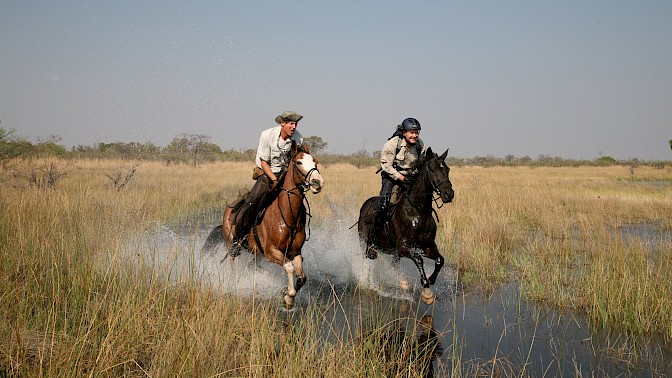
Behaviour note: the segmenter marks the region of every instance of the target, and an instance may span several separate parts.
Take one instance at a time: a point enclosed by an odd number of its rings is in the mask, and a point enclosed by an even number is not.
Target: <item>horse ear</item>
[[[432,147],[428,147],[425,152],[425,154],[427,157],[431,157],[433,156],[433,152],[431,148]]]
[[[302,145],[301,143],[300,150],[301,150],[306,153],[309,154],[310,154],[309,145],[305,143],[303,143]]]
[[[447,156],[448,152],[449,149],[446,149],[446,151],[440,156],[440,160],[442,161],[446,161],[445,160]]]

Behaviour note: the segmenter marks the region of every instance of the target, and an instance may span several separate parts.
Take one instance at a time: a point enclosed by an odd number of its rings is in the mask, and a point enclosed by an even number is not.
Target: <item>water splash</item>
[[[124,248],[126,254],[138,259],[152,271],[152,276],[172,282],[178,282],[190,279],[224,292],[245,296],[255,295],[265,298],[277,297],[287,285],[287,276],[281,267],[268,261],[265,257],[244,252],[234,259],[226,256],[228,251],[224,245],[220,245],[211,253],[201,254],[201,248],[213,226],[195,214],[199,221],[173,225],[158,224],[135,241],[127,244]],[[356,209],[348,209],[328,201],[332,214],[330,218],[319,223],[312,223],[307,231],[309,236],[303,247],[304,270],[308,278],[307,286],[322,287],[326,281],[331,285],[344,286],[353,286],[376,292],[380,295],[389,298],[406,300],[418,297],[421,289],[419,274],[414,264],[406,258],[395,264],[391,255],[380,254],[376,260],[365,259],[364,248],[360,243],[353,215]],[[449,297],[448,292],[452,292],[448,282],[454,281],[455,271],[445,266],[435,287],[439,296]],[[425,260],[427,273],[431,274],[434,264],[432,260]]]

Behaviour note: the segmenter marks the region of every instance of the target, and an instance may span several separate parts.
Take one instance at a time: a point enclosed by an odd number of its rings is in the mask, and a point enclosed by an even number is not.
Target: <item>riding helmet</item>
[[[403,120],[403,121],[400,128],[404,131],[409,130],[421,130],[421,126],[419,122],[414,118],[407,118]]]

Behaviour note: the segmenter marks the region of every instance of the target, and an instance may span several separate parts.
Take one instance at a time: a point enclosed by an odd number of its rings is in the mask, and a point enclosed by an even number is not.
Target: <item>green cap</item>
[[[275,122],[279,124],[284,121],[292,121],[296,122],[300,121],[303,117],[303,116],[295,112],[291,111],[286,111],[279,115],[275,118]]]

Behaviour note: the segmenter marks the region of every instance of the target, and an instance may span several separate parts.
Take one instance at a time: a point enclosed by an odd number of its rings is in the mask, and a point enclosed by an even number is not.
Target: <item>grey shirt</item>
[[[382,170],[388,174],[397,181],[402,175],[407,175],[414,166],[415,161],[419,158],[418,149],[415,145],[407,145],[405,138],[402,136],[395,136],[388,140],[383,147],[380,158]],[[418,138],[417,143],[420,147],[420,153],[424,152],[424,143]],[[398,146],[400,147],[399,152],[396,152]]]

